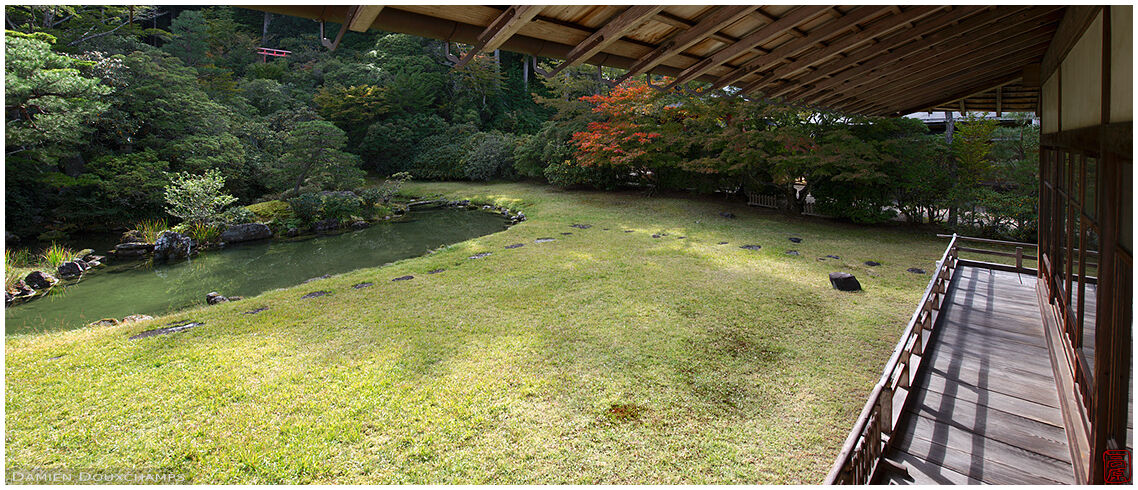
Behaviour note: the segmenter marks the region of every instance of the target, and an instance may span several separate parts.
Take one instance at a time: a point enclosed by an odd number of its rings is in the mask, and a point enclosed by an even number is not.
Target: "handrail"
[[[825,484],[868,484],[883,453],[891,440],[896,421],[892,420],[893,398],[898,389],[905,389],[900,402],[902,407],[909,396],[908,388],[920,362],[914,367],[910,367],[913,355],[920,356],[924,353],[925,342],[924,331],[932,330],[957,265],[957,236],[953,235],[951,241],[943,254],[918,306],[885,366],[881,378],[873,389],[825,480]]]
[[[1011,246],[1015,246],[1015,253],[1009,252],[963,247],[957,247],[958,252],[967,252],[1006,257],[1015,259],[1015,265],[1013,269],[1006,265],[987,262],[968,261],[970,264],[992,269],[1007,270],[1022,273],[1036,273],[1037,270],[1023,266],[1023,260],[1038,261],[1038,245],[1030,243],[1009,241],[972,237],[938,234],[939,238],[953,237],[961,241],[968,241],[981,243]],[[1035,255],[1025,254],[1025,247],[1035,251]]]
[[[1037,244],[1033,243],[1019,242],[973,237],[961,236],[954,234],[950,235],[942,234],[937,234],[937,238],[954,238],[963,241],[971,241],[975,242],[997,244],[1013,246],[1030,247],[1037,247]]]

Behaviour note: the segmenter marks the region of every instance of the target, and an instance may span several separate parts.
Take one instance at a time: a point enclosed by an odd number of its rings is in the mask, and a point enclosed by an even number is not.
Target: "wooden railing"
[[[897,422],[893,416],[893,405],[903,406],[909,394],[907,389],[915,378],[921,357],[926,347],[958,263],[958,237],[954,235],[943,254],[918,306],[887,363],[880,379],[873,389],[826,479],[826,484],[868,484],[893,434]]]
[[[1023,266],[1023,261],[1038,261],[1037,245],[1031,243],[1008,241],[952,235],[942,235],[936,235],[941,238],[954,238],[961,241],[998,245],[1015,248],[1015,252],[1009,252],[967,247],[957,247],[958,251],[1014,258],[1015,262],[1014,267],[1007,264],[961,259],[964,265],[1014,272],[1035,274],[1037,269]]]

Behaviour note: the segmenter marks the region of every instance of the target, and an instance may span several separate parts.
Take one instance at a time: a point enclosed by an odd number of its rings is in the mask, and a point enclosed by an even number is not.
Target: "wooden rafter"
[[[785,33],[789,29],[815,17],[824,12],[828,8],[821,6],[802,6],[796,8],[777,20],[758,29],[742,38],[736,43],[725,47],[686,69],[668,87],[673,88],[678,85],[694,79],[727,62],[752,48],[770,41]]]
[[[381,5],[361,5],[356,7],[348,22],[348,29],[354,32],[366,32],[373,24],[384,7]]]
[[[888,34],[934,14],[940,11],[943,7],[923,6],[915,6],[898,15],[891,16],[880,20],[862,30],[844,38],[836,40],[824,48],[814,50],[797,59],[774,70],[770,73],[742,89],[742,93],[748,93],[765,88],[772,81],[792,75],[815,64],[828,59],[846,50],[871,41],[876,37]]]
[[[516,5],[508,8],[500,15],[478,36],[478,40],[472,49],[465,54],[455,66],[455,68],[461,68],[471,60],[479,53],[497,49],[507,40],[538,15],[544,7],[543,5]]]
[[[725,6],[719,8],[693,26],[681,32],[636,62],[625,75],[617,79],[617,83],[647,72],[664,61],[680,53],[694,45],[708,38],[711,34],[732,24],[756,10],[754,6]]]
[[[802,83],[814,83],[814,85],[789,97],[793,99],[814,102],[819,101],[819,92],[828,91],[842,93],[867,83],[877,80],[892,69],[906,66],[911,62],[937,58],[936,50],[951,49],[958,49],[960,45],[952,43],[984,27],[999,23],[1006,25],[1010,28],[1020,28],[1023,22],[1039,16],[1041,12],[1024,9],[996,9],[967,19],[954,26],[929,35],[922,39],[899,47],[887,54],[869,59],[857,66],[841,72],[824,81],[806,80]],[[983,39],[978,38],[973,40],[985,42],[992,37],[984,34]],[[937,48],[946,44],[948,48]]]
[[[617,40],[625,33],[638,27],[662,10],[663,6],[639,5],[630,7],[620,14],[573,48],[568,54],[565,61],[551,71],[550,76],[555,76],[566,68],[579,64],[589,59]]]
[[[1001,68],[1014,67],[1017,73],[1022,73],[1020,67],[1024,63],[1033,61],[1042,54],[1040,46],[1046,46],[1050,39],[1049,33],[1037,33],[1020,38],[1014,38],[1009,42],[1001,43],[990,51],[992,58],[986,58],[986,62],[978,64],[971,58],[959,59],[955,62],[937,63],[930,63],[920,68],[914,69],[902,80],[888,85],[871,85],[865,90],[853,93],[841,94],[831,102],[824,104],[840,106],[847,100],[856,99],[874,99],[885,96],[885,100],[896,100],[907,91],[934,90],[942,85],[951,87],[958,84],[961,79],[968,80],[983,67]]]
[[[890,57],[896,58],[901,56],[914,46],[934,37],[945,30],[951,29],[954,24],[963,25],[962,21],[983,13],[987,8],[975,6],[957,6],[946,12],[937,15],[915,25],[910,29],[905,29],[884,38],[878,42],[864,47],[822,65],[804,75],[786,83],[771,92],[772,96],[784,96],[795,90],[802,90],[805,85],[813,84],[824,79],[833,79],[839,76],[839,72],[857,67],[863,66],[870,62],[885,62]]]
[[[760,56],[744,64],[735,70],[720,78],[713,84],[713,88],[721,88],[731,84],[752,73],[769,68],[772,65],[788,58],[792,58],[802,52],[845,32],[856,28],[857,24],[867,21],[890,10],[890,7],[862,6],[854,9],[838,19],[822,25],[805,37],[796,39],[779,46],[766,55]]]
[[[951,101],[960,100],[962,104],[965,99],[1014,83],[1020,80],[1019,74],[1013,74],[987,78],[980,82],[971,85],[956,93],[949,95],[946,99],[947,103],[932,103],[938,105],[947,105],[953,103]],[[920,107],[926,107],[931,104],[910,104],[891,107],[890,113],[898,115],[909,113]]]

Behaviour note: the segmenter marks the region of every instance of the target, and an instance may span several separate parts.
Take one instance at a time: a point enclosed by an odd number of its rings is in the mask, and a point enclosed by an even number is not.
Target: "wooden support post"
[[[1023,247],[1017,245],[1015,254],[1016,264],[1016,270],[1023,270],[1022,262],[1023,258]]]

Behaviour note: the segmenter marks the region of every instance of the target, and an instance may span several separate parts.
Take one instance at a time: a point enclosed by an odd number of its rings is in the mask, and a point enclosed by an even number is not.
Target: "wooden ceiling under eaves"
[[[624,78],[648,74],[672,76],[679,83],[695,80],[711,83],[714,88],[732,86],[751,96],[778,97],[804,105],[870,115],[895,115],[932,110],[999,111],[1037,111],[1039,94],[1039,66],[1065,10],[1063,6],[804,6],[678,5],[588,6],[486,6],[470,5],[316,6],[248,6],[252,9],[340,23],[347,17],[353,31],[372,29],[404,33],[466,44],[479,51],[504,50],[563,60],[565,66],[587,63],[631,70]]]

